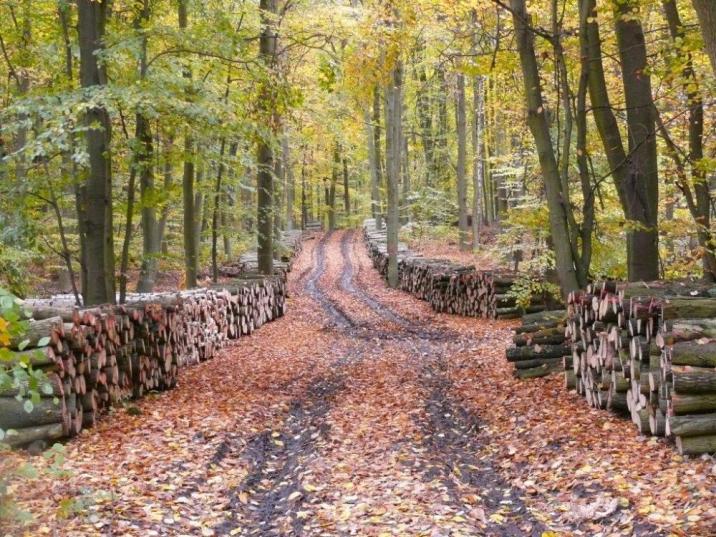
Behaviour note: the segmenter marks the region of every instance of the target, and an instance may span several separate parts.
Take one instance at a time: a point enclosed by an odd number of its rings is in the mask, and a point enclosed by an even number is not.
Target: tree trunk
[[[257,221],[258,245],[257,249],[259,270],[262,274],[273,275],[273,215],[274,189],[272,172],[274,161],[271,140],[266,139],[264,135],[259,138],[257,153],[257,164],[258,168],[257,181],[258,200],[257,205]],[[270,71],[274,68],[277,40],[275,18],[277,11],[277,0],[260,0],[261,26],[261,32],[259,42],[259,54],[261,62],[267,71],[259,95],[259,107],[262,113],[263,120],[272,127],[271,132],[275,129],[276,118],[273,104],[274,100]]]
[[[398,283],[398,267],[397,262],[399,223],[399,185],[401,153],[402,89],[402,66],[399,60],[396,60],[396,64],[393,68],[388,85],[385,90],[386,96],[386,157],[387,179],[387,242],[388,264],[388,286],[395,288]]]
[[[119,303],[124,304],[126,300],[129,264],[129,252],[133,230],[134,204],[135,199],[136,165],[132,161],[129,177],[128,186],[125,228],[120,261],[119,288]]]
[[[436,175],[435,166],[433,122],[431,106],[430,91],[426,70],[424,66],[420,66],[416,68],[416,79],[417,83],[416,92],[416,112],[420,129],[420,137],[423,148],[425,172],[425,185],[431,188],[434,184]]]
[[[639,194],[639,189],[644,187],[644,177],[640,177],[624,149],[619,126],[613,113],[607,90],[602,58],[601,42],[596,7],[596,0],[582,0],[581,20],[587,30],[585,35],[589,61],[589,93],[595,120],[625,216],[629,220],[642,222],[646,227],[645,212],[638,210],[640,204],[639,195],[647,204],[646,193]],[[635,232],[627,229],[628,278],[632,281],[641,279],[652,280],[658,278],[658,244],[655,240],[656,227],[650,231]],[[627,42],[634,42],[638,50],[632,52],[644,60],[643,33],[641,45],[637,37],[624,41],[625,48]],[[628,34],[635,29],[633,25],[640,29],[638,22],[630,21],[631,26],[624,28],[622,22],[618,25],[622,34]],[[632,72],[629,83],[631,100],[634,100],[633,82],[640,74]],[[640,259],[633,259],[635,250],[643,251],[645,255]],[[640,60],[631,59],[626,67],[634,67]],[[641,153],[648,153],[652,151],[645,147]],[[623,52],[628,55],[633,53],[624,48]],[[634,145],[630,138],[630,148]],[[651,110],[651,95],[649,106]],[[632,114],[632,120],[636,119]],[[653,139],[653,127],[651,133]]]
[[[382,226],[382,212],[383,210],[381,201],[380,190],[383,184],[383,159],[381,153],[381,109],[380,88],[376,86],[373,93],[373,115],[372,126],[373,130],[376,165],[376,189],[374,202],[377,206],[376,217],[376,224],[379,230]]]
[[[183,238],[185,269],[185,288],[194,288],[197,284],[198,260],[197,247],[195,239],[196,214],[194,184],[195,180],[194,147],[194,141],[188,126],[184,128],[184,158],[182,188],[183,198]],[[179,28],[184,31],[188,26],[187,0],[179,0],[178,9]],[[187,86],[186,93],[187,101],[191,96],[191,91],[189,87],[192,75],[189,68],[185,67],[183,73]]]
[[[435,165],[434,165],[436,176],[435,181],[436,187],[447,181],[449,177],[450,161],[448,150],[448,107],[447,103],[448,95],[448,88],[444,68],[439,65],[436,71],[439,85],[436,102],[437,106],[437,115],[438,123],[435,144]]]
[[[219,271],[218,262],[218,245],[219,225],[220,215],[222,211],[221,206],[223,184],[222,184],[225,165],[223,159],[225,150],[226,142],[225,138],[222,138],[220,145],[219,162],[214,191],[214,205],[213,209],[211,230],[212,240],[211,256],[212,260],[212,279],[214,283],[218,282]]]
[[[306,166],[307,166],[305,148],[304,149],[303,158],[302,162],[301,173],[301,229],[305,229],[308,219],[308,204],[306,186],[306,177],[307,173]]]
[[[699,81],[695,74],[691,55],[689,51],[678,50],[687,40],[675,0],[663,0],[663,6],[673,44],[677,49],[674,53],[681,59],[685,53],[686,61],[682,70],[682,84],[689,112],[688,130],[689,150],[687,157],[691,171],[691,182],[688,181],[685,166],[677,148],[673,144],[662,121],[658,122],[667,142],[667,151],[675,162],[677,169],[677,183],[684,194],[689,210],[697,225],[697,233],[699,244],[703,251],[702,260],[704,275],[712,281],[716,280],[716,260],[714,239],[711,230],[711,209],[710,186],[704,172],[702,160],[704,156],[703,144],[704,122],[704,108]],[[673,202],[671,210],[673,216]]]
[[[483,76],[476,76],[473,80],[473,116],[472,135],[473,157],[472,177],[473,185],[472,216],[472,229],[473,249],[477,249],[481,243],[479,238],[482,215],[482,206],[484,175],[484,143],[483,139],[484,127],[484,99]]]
[[[563,293],[568,293],[579,288],[570,241],[566,210],[571,210],[562,204],[560,176],[553,148],[541,90],[541,85],[534,47],[534,38],[528,27],[529,16],[526,11],[525,0],[511,0],[511,4],[518,48],[523,74],[528,111],[528,125],[535,141],[545,185],[549,213],[550,231],[554,246],[556,267]]]
[[[288,134],[284,133],[282,140],[282,149],[284,166],[286,197],[286,230],[293,230],[295,226],[294,210],[295,200],[295,186],[292,161],[291,162],[290,142]]]
[[[634,15],[638,10],[638,0],[627,0],[615,5],[615,27],[621,63],[627,113],[627,124],[629,152],[626,165],[627,180],[625,195],[629,210],[628,217],[638,223],[640,228],[632,231],[628,236],[627,244],[629,251],[629,280],[654,280],[659,278],[658,225],[658,179],[657,148],[655,132],[655,110],[653,104],[645,39],[641,23]]]
[[[403,133],[403,129],[401,125],[401,154],[401,185],[402,187],[401,200],[400,204],[403,209],[403,216],[401,220],[403,223],[407,223],[411,221],[410,199],[410,190],[411,186],[410,182],[409,157],[409,149],[408,136]],[[401,115],[403,118],[406,114],[405,105]]]
[[[140,180],[141,219],[143,243],[142,263],[137,288],[137,292],[151,292],[154,286],[154,282],[161,245],[158,234],[159,230],[157,223],[155,203],[154,172],[154,149],[150,121],[141,113],[136,113],[135,137],[137,145],[135,156],[135,161]],[[147,34],[141,34],[139,63],[140,79],[145,79],[147,72]],[[140,6],[140,10],[135,21],[135,31],[141,30],[149,17],[149,0],[143,0]]]
[[[466,251],[469,247],[468,238],[467,205],[466,153],[467,145],[466,111],[465,96],[465,77],[461,72],[457,76],[457,83],[455,109],[456,113],[457,137],[457,192],[459,247],[461,251]]]
[[[334,147],[330,181],[327,191],[327,197],[328,225],[329,232],[336,229],[336,186],[338,177],[340,162],[340,147],[337,142]]]
[[[94,106],[85,113],[84,122],[87,127],[86,136],[89,165],[88,175],[83,185],[82,208],[78,218],[83,220],[86,234],[86,285],[83,289],[84,305],[115,303],[113,232],[112,221],[111,133],[111,122],[107,110],[99,106]],[[106,79],[104,67],[99,64],[98,55],[104,48],[103,39],[108,6],[106,1],[78,0],[78,28],[80,55],[80,76],[82,88],[89,88],[105,85]]]
[[[367,110],[364,114],[364,119],[366,126],[367,143],[369,164],[370,176],[371,213],[372,218],[377,220],[380,210],[379,187],[379,164],[376,149],[374,131],[375,130],[370,113]]]
[[[342,159],[343,173],[343,180],[344,202],[344,208],[346,220],[350,217],[351,212],[350,203],[350,195],[349,178],[348,161],[345,155]]]
[[[164,144],[163,156],[164,160],[163,179],[163,186],[164,192],[168,193],[173,185],[173,178],[171,156],[171,148],[173,144],[173,137],[169,135]],[[170,201],[168,199],[162,208],[161,215],[158,224],[157,239],[160,245],[160,249],[164,251],[166,245],[165,236],[166,225],[169,214]]]
[[[712,0],[692,0],[693,6],[697,13],[704,41],[706,52],[708,53],[714,73],[716,74],[716,3]]]

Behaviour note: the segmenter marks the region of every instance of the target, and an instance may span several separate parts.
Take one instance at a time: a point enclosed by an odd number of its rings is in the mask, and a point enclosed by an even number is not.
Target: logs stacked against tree
[[[94,424],[99,414],[128,399],[140,397],[150,390],[167,390],[176,385],[180,368],[213,358],[218,349],[285,313],[287,292],[286,275],[281,270],[276,276],[268,277],[247,273],[240,278],[213,288],[203,288],[179,292],[129,295],[125,305],[75,309],[73,298],[65,295],[43,300],[27,300],[24,305],[31,314],[27,334],[10,342],[18,361],[27,357],[34,367],[46,372],[51,388],[29,414],[24,407],[25,401],[17,399],[18,389],[0,393],[0,429],[16,431],[3,440],[13,446],[73,436]],[[21,352],[21,339],[28,341]]]
[[[711,284],[690,281],[662,282],[618,283],[609,281],[592,284],[585,290],[572,293],[568,298],[568,318],[565,333],[572,345],[571,365],[569,357],[565,359],[565,384],[585,396],[590,406],[606,408],[630,418],[642,434],[658,436],[675,435],[679,452],[692,454],[716,451],[716,382],[712,383],[712,374],[716,372],[716,347],[711,338],[715,336],[716,299],[710,298],[715,290]]]
[[[398,288],[428,302],[435,311],[474,317],[493,318],[516,318],[525,313],[538,312],[553,308],[555,304],[549,303],[547,297],[535,296],[526,310],[518,306],[516,299],[508,294],[518,275],[514,273],[491,271],[477,271],[474,266],[465,265],[441,259],[426,258],[411,252],[401,242],[398,249]],[[364,222],[364,232],[370,257],[374,266],[383,277],[387,278],[388,267],[387,238],[385,229],[376,229],[374,219],[369,219]]]
[[[552,310],[523,315],[521,326],[515,328],[512,347],[506,350],[506,357],[508,361],[513,363],[515,368],[514,373],[515,377],[523,379],[541,377],[563,369],[565,358],[569,358],[571,351],[571,345],[566,341],[565,334],[566,310]]]

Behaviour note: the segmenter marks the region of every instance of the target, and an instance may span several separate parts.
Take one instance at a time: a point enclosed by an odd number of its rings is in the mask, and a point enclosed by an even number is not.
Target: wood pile
[[[286,273],[291,271],[293,259],[297,253],[301,250],[302,230],[290,230],[288,231],[283,231],[280,238],[275,245],[275,250],[278,255],[278,259],[274,259],[274,271]],[[256,250],[252,250],[244,253],[236,260],[219,268],[219,273],[221,277],[236,278],[247,273],[258,273],[258,258]]]
[[[554,372],[563,370],[565,361],[571,353],[571,346],[565,337],[566,310],[554,310],[523,315],[521,326],[515,328],[512,347],[506,350],[506,357],[509,362],[513,363],[515,368],[514,373],[515,377],[522,379],[542,377]]]
[[[320,221],[307,221],[304,226],[304,230],[307,232],[321,232],[323,229],[323,223]]]
[[[404,244],[400,243],[398,250],[398,288],[428,302],[435,311],[473,317],[496,319],[507,319],[520,317],[523,313],[533,313],[553,309],[555,305],[547,297],[539,296],[533,297],[529,307],[525,309],[518,306],[516,299],[508,293],[519,275],[514,272],[479,271],[473,266],[456,263],[447,260],[426,258],[410,251]],[[377,229],[373,219],[369,219],[364,222],[364,232],[370,257],[374,266],[383,277],[387,279],[388,263],[386,229]]]
[[[584,396],[589,404],[596,408],[605,408],[629,418],[643,435],[674,437],[679,452],[685,454],[716,453],[716,298],[711,298],[715,291],[712,284],[691,281],[622,283],[607,281],[593,284],[582,291],[571,293],[568,299],[568,311],[565,334],[571,345],[571,356],[565,357],[565,385]]]
[[[18,446],[76,436],[83,428],[93,426],[99,415],[127,400],[141,397],[149,391],[170,389],[177,385],[179,369],[213,358],[217,351],[232,341],[251,333],[264,324],[284,315],[286,308],[287,287],[285,270],[280,270],[271,278],[244,272],[240,278],[213,288],[202,288],[170,293],[131,294],[124,305],[77,309],[73,297],[67,295],[25,301],[24,307],[30,314],[27,333],[11,341],[9,345],[18,361],[25,359],[46,373],[51,387],[29,414],[24,407],[25,401],[17,389],[0,392],[0,430],[14,429],[3,441]]]

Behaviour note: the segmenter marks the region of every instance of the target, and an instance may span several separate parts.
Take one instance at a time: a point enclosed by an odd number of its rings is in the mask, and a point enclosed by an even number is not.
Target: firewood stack
[[[716,453],[716,299],[706,298],[674,298],[661,300],[659,306],[660,327],[655,339],[657,348],[661,349],[660,370],[650,376],[650,382],[660,386],[659,410],[667,418],[658,424],[666,435],[674,437],[678,450],[682,454]]]
[[[525,313],[533,313],[553,309],[553,305],[546,296],[535,296],[526,310],[518,306],[515,298],[508,294],[518,275],[512,272],[477,271],[475,267],[440,259],[425,258],[408,250],[406,246],[401,243],[398,250],[398,288],[428,302],[435,311],[466,316],[496,319],[507,319],[516,318]],[[377,229],[373,219],[369,219],[364,222],[364,232],[370,257],[374,266],[383,277],[387,278],[388,265],[387,246],[387,238],[385,229]]]
[[[521,326],[515,328],[515,333],[513,337],[513,347],[506,350],[506,357],[509,362],[513,363],[515,368],[514,373],[515,377],[522,379],[541,377],[563,369],[565,358],[569,358],[571,351],[571,345],[566,341],[565,334],[566,310],[552,310],[523,315]]]
[[[662,282],[618,283],[609,281],[589,285],[586,290],[573,293],[568,297],[568,318],[565,333],[572,345],[571,368],[566,367],[565,380],[567,387],[576,389],[593,407],[606,408],[629,417],[642,434],[657,436],[674,436],[680,452],[688,454],[716,452],[716,342],[716,329],[716,299],[709,297],[714,291],[713,286],[702,282]],[[564,366],[570,366],[568,357]]]
[[[129,399],[141,397],[149,391],[170,389],[177,385],[179,369],[213,358],[218,350],[240,337],[251,333],[265,323],[285,315],[287,287],[285,273],[281,270],[272,278],[247,273],[230,283],[211,288],[202,288],[178,292],[129,295],[126,304],[115,306],[108,305],[85,309],[75,309],[73,297],[63,295],[48,299],[28,300],[23,305],[31,315],[27,334],[10,342],[18,361],[28,357],[35,368],[45,371],[52,387],[29,414],[24,407],[25,401],[16,399],[18,389],[0,393],[0,430],[13,429],[17,433],[6,436],[4,442],[17,446],[75,436],[85,427],[92,427],[99,415]],[[29,342],[21,352],[21,339]]]
[[[301,246],[302,230],[289,230],[287,231],[282,231],[280,238],[277,242],[275,250],[279,254],[278,259],[274,259],[274,271],[290,272],[292,267],[293,258],[300,252]],[[244,253],[236,260],[219,268],[219,273],[221,277],[236,278],[246,273],[254,273],[258,272],[258,258],[256,250],[252,250]]]

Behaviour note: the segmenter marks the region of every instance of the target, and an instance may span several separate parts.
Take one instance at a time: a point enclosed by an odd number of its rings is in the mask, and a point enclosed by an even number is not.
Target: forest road
[[[302,275],[293,291],[298,299],[311,298],[322,318],[326,337],[333,339],[341,350],[326,370],[320,372],[303,395],[291,401],[291,411],[278,434],[278,446],[264,433],[250,442],[245,452],[254,468],[233,492],[233,520],[218,529],[240,535],[444,535],[541,536],[554,527],[541,511],[536,516],[525,501],[525,492],[511,484],[508,474],[499,472],[502,462],[484,449],[492,440],[483,429],[479,415],[464,408],[454,395],[450,356],[476,346],[470,335],[425,317],[413,298],[405,295],[391,302],[380,296],[382,282],[377,282],[357,231],[337,231],[320,236],[311,250],[313,268]],[[560,521],[559,532],[579,531],[578,525]],[[653,526],[637,528],[637,535],[659,535]],[[252,501],[236,502],[236,491]],[[617,508],[605,518],[620,516]]]
[[[696,512],[706,513],[712,505],[708,474],[676,459],[669,445],[639,441],[629,424],[585,406],[579,398],[566,392],[556,376],[525,383],[514,379],[503,352],[510,341],[510,322],[481,320],[434,313],[427,303],[388,287],[373,268],[359,231],[340,231],[307,237],[289,280],[290,299],[287,315],[225,349],[214,359],[183,371],[176,389],[135,401],[139,415],[118,411],[66,446],[65,473],[21,492],[20,501],[37,518],[30,535],[95,536],[420,536],[561,537],[572,536],[668,536],[678,527],[687,536],[716,535],[694,522]],[[88,507],[69,516],[57,516],[57,503],[66,499]],[[28,535],[23,529],[9,535]]]

